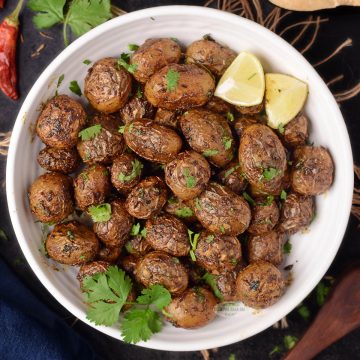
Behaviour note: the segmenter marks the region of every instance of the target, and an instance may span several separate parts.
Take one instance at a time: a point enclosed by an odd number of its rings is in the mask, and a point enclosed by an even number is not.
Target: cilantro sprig
[[[167,91],[169,91],[170,92],[175,90],[178,84],[178,81],[180,77],[180,73],[172,69],[169,69],[166,75],[166,83]]]
[[[196,178],[194,176],[190,175],[190,170],[188,168],[184,168],[183,170],[183,174],[185,178],[186,186],[186,187],[191,188],[195,187],[197,183]]]
[[[215,276],[207,272],[203,275],[202,279],[211,287],[211,288],[215,296],[221,300],[222,301],[224,300],[223,296],[219,289],[217,285],[216,278]]]
[[[198,240],[200,235],[199,233],[195,233],[189,229],[188,230],[188,234],[191,247],[190,251],[189,253],[192,261],[195,262],[196,260],[195,252],[197,247]]]
[[[133,225],[132,226],[130,233],[131,236],[135,236],[139,235],[144,238],[146,238],[147,233],[146,228],[141,229],[141,224],[139,223],[137,223]]]
[[[102,128],[103,127],[99,124],[97,124],[90,127],[86,128],[79,132],[78,136],[82,138],[81,139],[82,141],[86,141],[94,138],[101,132]]]
[[[143,168],[143,164],[138,160],[136,158],[133,162],[132,160],[132,169],[130,174],[128,175],[125,174],[121,172],[118,176],[119,181],[124,182],[129,182],[136,178],[136,177],[140,175]]]
[[[118,59],[117,62],[118,66],[120,66],[127,70],[129,73],[133,74],[137,69],[138,65],[134,63],[135,64],[130,64],[130,54],[126,53],[122,53]]]
[[[88,208],[88,212],[94,222],[102,222],[109,221],[111,217],[112,212],[111,209],[111,205],[107,203],[102,203],[104,204],[97,205],[93,205]]]
[[[63,24],[63,35],[65,47],[69,44],[68,35],[68,25],[77,38],[87,32],[91,29],[103,23],[112,17],[111,10],[111,4],[110,0],[75,0],[71,1],[63,0],[30,0],[27,5],[32,11],[36,13],[33,18],[33,22],[37,29],[43,29],[49,28],[57,24]]]

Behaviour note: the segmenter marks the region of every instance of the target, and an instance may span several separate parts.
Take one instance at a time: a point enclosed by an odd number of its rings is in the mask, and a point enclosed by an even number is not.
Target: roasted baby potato
[[[217,276],[213,276],[216,283],[216,285],[221,294],[222,298],[222,300],[226,302],[228,301],[232,302],[233,301],[237,301],[237,291],[236,284],[237,272],[235,271],[227,271]]]
[[[97,61],[89,70],[85,79],[84,90],[84,94],[93,108],[100,112],[107,113],[113,113],[119,110],[126,102],[131,91],[132,81],[130,74],[122,67],[117,65],[117,59],[108,57]]]
[[[329,189],[332,184],[334,176],[334,165],[330,153],[324,147],[304,146],[296,148],[293,154],[293,164],[291,175],[291,186],[294,191],[304,195],[318,195],[323,193]]]
[[[239,195],[241,195],[245,189],[248,183],[243,174],[240,168],[239,162],[236,160],[232,160],[224,169],[218,173],[217,177],[220,182],[234,192]]]
[[[193,64],[186,65],[180,64],[174,64],[164,67],[153,75],[145,85],[145,94],[147,99],[153,106],[170,110],[181,110],[204,105],[213,95],[215,88],[215,82],[211,75],[205,70]]]
[[[216,310],[217,301],[212,292],[202,287],[195,287],[188,289],[179,296],[172,299],[172,301],[165,309],[167,315],[166,319],[176,327],[179,327],[187,329],[195,329],[204,326],[214,319],[216,315],[215,308]]]
[[[244,115],[250,115],[250,116],[259,114],[263,111],[264,107],[264,102],[260,103],[260,104],[252,106],[237,106],[235,107],[238,112]]]
[[[211,182],[200,196],[195,199],[194,213],[202,225],[207,229],[216,234],[229,235],[236,236],[244,232],[249,227],[251,216],[251,211],[247,202],[240,196],[223,186],[214,182]]]
[[[139,96],[135,95],[130,98],[127,102],[120,110],[120,116],[123,122],[126,124],[136,119],[143,118],[152,119],[155,113],[155,108],[146,100],[144,95]]]
[[[153,251],[153,249],[149,243],[141,234],[135,236],[131,236],[129,240],[126,242],[125,247],[128,253],[135,256],[136,257],[141,257],[152,251]]]
[[[46,147],[40,151],[38,155],[37,160],[40,166],[48,171],[59,172],[66,174],[69,174],[73,172],[79,167],[80,163],[80,158],[78,153],[75,148],[69,149],[59,149]]]
[[[154,119],[155,122],[161,125],[163,125],[176,129],[178,128],[178,120],[179,114],[178,112],[164,109],[158,108]]]
[[[196,221],[197,220],[192,209],[192,205],[187,201],[183,201],[176,197],[173,197],[169,198],[164,208],[164,211],[179,218],[186,223],[192,223]]]
[[[243,117],[236,119],[234,122],[234,129],[236,133],[239,137],[241,137],[245,129],[250,126],[258,123],[258,122],[255,118],[247,117]]]
[[[174,256],[184,256],[188,255],[190,249],[190,245],[188,237],[188,228],[177,218],[169,214],[156,216],[147,220],[146,225],[146,241],[150,244],[153,249],[166,252]]]
[[[51,258],[60,263],[68,265],[80,265],[92,261],[95,257],[99,249],[99,242],[94,233],[84,225],[76,221],[71,221],[69,222],[55,225],[54,229],[49,234],[45,242],[45,248],[50,258]]]
[[[89,206],[103,203],[108,195],[110,194],[111,188],[111,184],[109,178],[109,173],[106,167],[102,165],[94,165],[85,169],[76,177],[74,181],[74,185],[75,201],[78,208],[82,210],[86,210]]]
[[[136,218],[141,219],[147,219],[158,214],[162,208],[165,204],[167,199],[167,191],[165,183],[158,177],[152,176],[144,179],[136,186],[132,190],[128,196],[126,200],[125,206],[127,210],[130,214]]]
[[[125,126],[124,135],[125,140],[128,147],[140,156],[148,160],[164,164],[173,160],[180,151],[182,147],[182,141],[178,134],[173,130],[165,126],[160,125],[149,119],[137,119]]]
[[[111,263],[116,263],[121,253],[121,248],[119,247],[110,247],[102,246],[99,251],[97,257],[98,260],[99,258],[99,261],[105,261]]]
[[[47,146],[58,149],[72,149],[76,144],[78,139],[78,135],[80,131],[84,126],[86,122],[86,115],[85,111],[80,103],[72,99],[66,95],[58,95],[49,100],[44,107],[36,123],[36,132],[40,138]]]
[[[210,166],[205,158],[201,155],[194,151],[186,151],[181,153],[171,162],[166,165],[165,170],[165,181],[170,188],[177,197],[182,200],[189,200],[200,194],[205,188],[210,178],[211,174]]]
[[[207,103],[204,107],[208,110],[229,117],[233,113],[234,109],[232,105],[219,98],[215,96],[213,96]]]
[[[228,123],[224,117],[218,114],[202,108],[197,109],[193,109],[186,112],[182,115],[179,121],[182,131],[187,141],[192,149],[200,153],[204,156],[214,165],[218,167],[223,167],[229,163],[232,159],[235,146],[233,137]]]
[[[309,126],[309,122],[307,116],[300,114],[297,116],[287,124],[284,130],[284,140],[287,145],[293,147],[304,145],[308,138]]]
[[[72,196],[73,192],[72,185],[72,179],[64,174],[56,173],[47,173],[38,177],[31,186],[28,193],[31,211],[35,215],[37,219],[44,223],[56,223],[63,220],[72,213],[74,209]]]
[[[83,281],[86,277],[90,277],[98,273],[102,273],[106,272],[111,265],[109,262],[103,261],[95,261],[88,263],[84,264],[81,266],[77,275],[77,279],[80,283],[80,287],[83,291]]]
[[[133,75],[138,82],[145,83],[149,80],[152,75],[165,66],[170,64],[179,63],[181,56],[181,48],[177,42],[169,38],[159,38],[157,39],[148,39],[133,53],[130,60],[130,64],[136,65],[136,69]]]
[[[145,255],[136,265],[135,276],[138,281],[146,287],[156,284],[159,284],[163,286],[173,295],[181,294],[188,286],[188,274],[185,268],[181,263],[179,259],[163,252],[155,251]]]
[[[247,306],[257,309],[265,308],[274,304],[282,295],[285,289],[285,282],[281,273],[275,266],[268,262],[264,261],[258,261],[249,265],[243,270],[239,272],[236,283],[237,289],[237,298]]]

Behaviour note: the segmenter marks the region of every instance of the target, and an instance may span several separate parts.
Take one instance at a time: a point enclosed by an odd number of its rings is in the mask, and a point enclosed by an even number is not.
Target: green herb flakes
[[[200,235],[199,233],[195,233],[189,229],[188,230],[188,235],[191,247],[190,252],[189,251],[191,259],[194,263],[196,260],[195,251],[196,251],[198,240]]]
[[[225,229],[223,225],[220,226],[220,231],[224,234],[225,233]]]
[[[168,91],[170,92],[175,90],[178,84],[179,79],[180,77],[180,73],[172,69],[169,69],[166,75],[167,92]]]
[[[178,209],[175,211],[176,216],[180,217],[181,218],[185,218],[193,216],[193,212],[191,208],[187,207],[183,207]]]
[[[140,176],[143,168],[143,164],[138,160],[136,158],[133,162],[132,160],[132,169],[130,174],[126,175],[124,173],[120,173],[118,176],[118,180],[122,182],[129,182],[133,180],[137,177]]]
[[[289,254],[290,253],[292,248],[292,244],[288,241],[283,245],[283,251],[285,254]]]
[[[265,179],[265,180],[270,181],[280,174],[280,170],[272,167],[270,167],[268,168],[263,170],[263,174],[262,174]]]
[[[139,45],[135,44],[128,44],[128,47],[129,51],[135,51],[139,49]]]
[[[285,336],[284,337],[284,345],[287,350],[291,350],[296,344],[298,342],[298,338],[295,336],[287,335]]]
[[[123,125],[119,127],[118,132],[122,134],[124,134],[125,129],[125,125]]]
[[[287,192],[284,190],[282,190],[280,194],[280,199],[282,200],[286,200],[287,196]]]
[[[215,155],[219,153],[219,151],[215,149],[207,149],[209,150],[206,150],[201,154],[205,157],[210,157]]]
[[[222,138],[222,139],[224,146],[225,150],[229,150],[231,148],[232,142],[233,140],[230,138],[225,136],[225,137]]]
[[[214,235],[208,235],[205,240],[207,243],[211,243],[214,239]]]
[[[93,205],[88,208],[88,212],[94,222],[102,222],[109,221],[111,217],[112,212],[111,211],[111,205],[107,203],[102,203],[104,204],[97,205]]]
[[[215,296],[221,300],[222,301],[224,300],[223,296],[218,287],[216,281],[216,277],[213,275],[207,272],[202,276],[202,278],[211,288]]]
[[[97,124],[90,127],[86,128],[81,131],[80,131],[78,136],[81,137],[81,140],[84,141],[90,140],[94,138],[101,132],[102,128],[103,127],[99,124]]]
[[[122,67],[130,73],[132,73],[133,74],[136,70],[138,65],[134,63],[135,64],[129,64],[130,60],[130,55],[126,53],[122,53],[118,59],[117,62],[118,66],[120,66]]]
[[[284,126],[281,122],[278,127],[278,130],[280,134],[284,134],[285,130]]]
[[[316,299],[318,306],[320,306],[321,307],[324,303],[327,296],[330,291],[330,287],[326,285],[325,284],[322,280],[317,286],[316,289]]]
[[[186,187],[191,188],[195,187],[197,182],[195,177],[191,175],[190,176],[190,172],[189,168],[184,168],[183,170],[183,174],[185,178],[186,186]]]
[[[88,65],[90,65],[92,63],[89,59],[85,59],[83,62],[83,64]]]
[[[255,200],[246,192],[242,192],[244,193],[242,194],[245,200],[246,200],[253,206],[257,205],[256,204]]]
[[[225,172],[224,174],[224,178],[226,178],[232,174],[234,172],[241,166],[239,165],[235,165],[237,166],[232,167]]]
[[[297,311],[298,313],[303,319],[308,320],[309,320],[310,316],[310,312],[309,308],[305,305],[300,305],[302,306],[298,307]]]
[[[231,122],[235,121],[234,120],[234,116],[231,112],[227,112],[226,115],[227,120]]]
[[[72,80],[74,81],[71,81],[69,87],[70,91],[79,96],[82,96],[82,92],[80,87],[76,80]]]

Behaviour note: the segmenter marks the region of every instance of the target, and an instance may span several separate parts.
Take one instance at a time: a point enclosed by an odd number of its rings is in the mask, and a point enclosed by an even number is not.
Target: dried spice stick
[[[0,89],[9,97],[14,100],[18,100],[18,94],[16,88],[17,83],[16,64],[16,52],[17,40],[19,29],[19,22],[18,17],[23,4],[23,0],[20,0],[16,8],[10,15],[6,17],[0,25]]]

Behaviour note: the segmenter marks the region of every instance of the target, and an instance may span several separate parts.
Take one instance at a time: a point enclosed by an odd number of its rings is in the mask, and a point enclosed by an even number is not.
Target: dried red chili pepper
[[[16,49],[19,26],[19,22],[18,17],[23,4],[23,0],[20,0],[16,8],[10,15],[6,17],[0,25],[0,89],[9,97],[14,100],[18,99],[18,94],[16,88],[17,81],[16,64]]]

